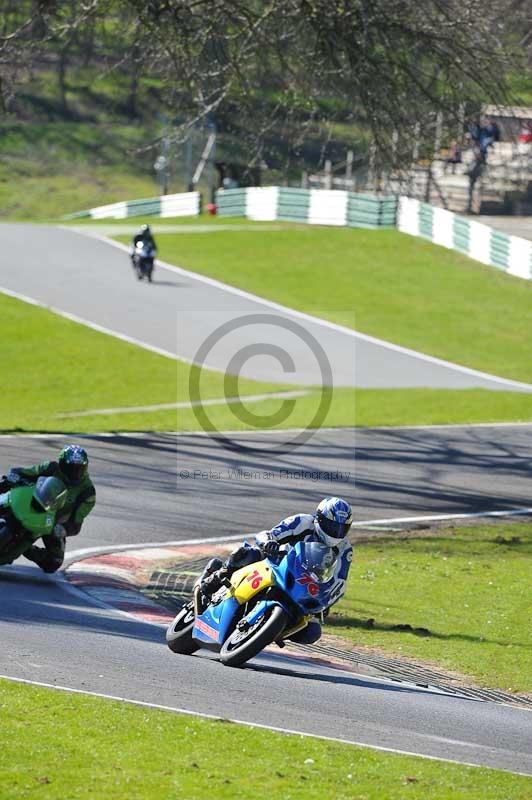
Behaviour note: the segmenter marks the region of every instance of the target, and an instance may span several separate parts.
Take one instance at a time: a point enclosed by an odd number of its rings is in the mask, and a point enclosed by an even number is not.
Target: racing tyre
[[[194,625],[195,615],[193,602],[189,601],[179,612],[169,626],[166,632],[166,641],[169,648],[172,652],[180,654],[191,654],[198,650],[200,646],[192,639],[192,630]]]
[[[220,659],[223,664],[229,666],[239,666],[255,656],[267,646],[275,641],[285,628],[288,620],[288,615],[281,607],[275,606],[270,613],[266,613],[254,624],[245,630],[236,628],[224,643],[220,652]]]

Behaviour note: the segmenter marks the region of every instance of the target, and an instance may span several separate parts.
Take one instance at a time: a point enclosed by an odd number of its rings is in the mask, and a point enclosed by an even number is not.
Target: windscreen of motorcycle
[[[333,577],[335,571],[336,559],[333,550],[322,543],[318,542],[306,542],[302,544],[301,553],[301,562],[304,567],[318,583],[325,583]]]

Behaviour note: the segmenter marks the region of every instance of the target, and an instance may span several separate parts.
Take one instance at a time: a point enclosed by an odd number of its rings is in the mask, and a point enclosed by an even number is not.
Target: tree
[[[168,108],[188,120],[180,135],[185,139],[188,125],[215,116],[219,129],[236,127],[249,161],[264,153],[272,136],[284,137],[294,155],[311,126],[330,126],[338,121],[355,122],[373,138],[381,161],[406,159],[414,129],[426,133],[435,114],[455,123],[465,102],[474,110],[485,102],[500,104],[507,98],[506,74],[514,55],[515,32],[510,23],[527,0],[353,0],[83,0],[62,3],[3,0],[12,18],[0,37],[0,66],[6,49],[27,60],[40,46],[34,35],[39,25],[43,31],[39,41],[68,41],[73,30],[80,31],[97,16],[112,16],[120,20],[121,36],[130,38],[130,110],[135,113],[139,48],[138,32],[142,32],[142,64],[149,64],[149,73],[161,79]]]

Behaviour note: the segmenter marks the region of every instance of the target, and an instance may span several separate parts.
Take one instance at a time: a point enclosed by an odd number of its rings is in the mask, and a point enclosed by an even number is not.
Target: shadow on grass
[[[463,641],[481,644],[485,643],[503,646],[511,645],[528,649],[532,649],[532,645],[514,641],[508,641],[458,633],[440,633],[424,627],[415,627],[407,623],[384,623],[372,618],[365,619],[347,616],[337,617],[332,616],[327,619],[327,626],[331,628],[334,633],[335,629],[342,628],[350,630],[369,630],[377,632],[404,633],[410,633],[421,638],[435,639],[443,641]]]

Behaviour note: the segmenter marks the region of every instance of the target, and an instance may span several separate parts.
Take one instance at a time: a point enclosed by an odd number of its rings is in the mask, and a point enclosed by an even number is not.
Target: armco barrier
[[[516,277],[532,280],[532,241],[499,232],[480,222],[408,197],[367,195],[338,190],[305,189],[273,186],[222,190],[216,192],[217,213],[222,216],[245,216],[250,219],[264,221],[281,220],[311,224],[375,228],[396,226],[401,232],[425,238],[436,244],[464,253],[473,259],[502,270]],[[200,193],[191,192],[112,204],[69,215],[67,219],[86,217],[121,219],[136,216],[191,216],[200,214]]]
[[[233,190],[219,191],[216,194],[217,213],[222,216],[246,216],[247,200],[247,194],[249,190],[245,189],[231,189]]]
[[[305,189],[296,189],[285,187],[279,188],[278,200],[277,219],[287,221],[306,223],[308,220],[308,215],[310,203],[310,191]]]
[[[94,208],[68,215],[64,218],[69,219],[85,218],[102,219],[110,218],[121,219],[138,216],[156,216],[160,217],[195,216],[200,213],[200,192],[188,192],[151,198],[120,202]]]
[[[397,226],[400,231],[416,236],[420,236],[440,245],[457,250],[480,262],[500,269],[516,277],[532,280],[532,242],[518,237],[502,233],[478,221],[459,216],[452,212],[431,206],[413,198],[399,197]]]
[[[278,220],[311,224],[362,227],[370,227],[395,226],[397,200],[396,196],[380,197],[337,190],[306,189],[287,187],[252,187],[245,189],[218,190],[216,194],[216,202],[219,214],[223,216],[245,216],[250,219],[266,221]]]

